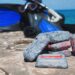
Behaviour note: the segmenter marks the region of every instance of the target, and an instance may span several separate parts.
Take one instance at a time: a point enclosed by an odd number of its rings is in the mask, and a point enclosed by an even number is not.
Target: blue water
[[[63,15],[64,15],[65,19],[65,24],[75,24],[75,10],[56,10]]]

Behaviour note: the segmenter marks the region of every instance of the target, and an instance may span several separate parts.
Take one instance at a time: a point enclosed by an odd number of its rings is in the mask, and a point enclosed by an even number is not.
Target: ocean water
[[[65,24],[75,24],[75,10],[57,10],[60,14],[64,15],[65,19]]]

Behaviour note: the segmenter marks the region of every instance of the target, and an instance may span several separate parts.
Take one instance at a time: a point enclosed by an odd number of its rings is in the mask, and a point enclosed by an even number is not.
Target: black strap
[[[25,13],[25,9],[24,8],[28,2],[28,0],[23,6],[19,7],[19,11],[23,13],[24,11]]]

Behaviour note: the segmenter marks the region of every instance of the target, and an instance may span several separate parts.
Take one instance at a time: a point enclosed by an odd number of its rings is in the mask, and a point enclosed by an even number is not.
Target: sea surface
[[[65,19],[65,24],[75,24],[75,10],[57,10],[60,14],[64,15]]]

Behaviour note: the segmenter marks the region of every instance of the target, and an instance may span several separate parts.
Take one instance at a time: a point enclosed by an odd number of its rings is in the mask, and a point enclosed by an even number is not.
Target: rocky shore
[[[29,38],[25,38],[23,34],[23,32],[19,31],[15,31],[17,32],[6,32],[0,33],[0,75],[75,75],[75,57],[73,56],[66,58],[68,59],[68,63],[69,67],[68,69],[59,69],[45,68],[36,68],[35,66],[35,62],[31,63],[30,62],[28,63],[24,62],[23,54],[23,50],[27,45],[33,41],[33,39]]]

